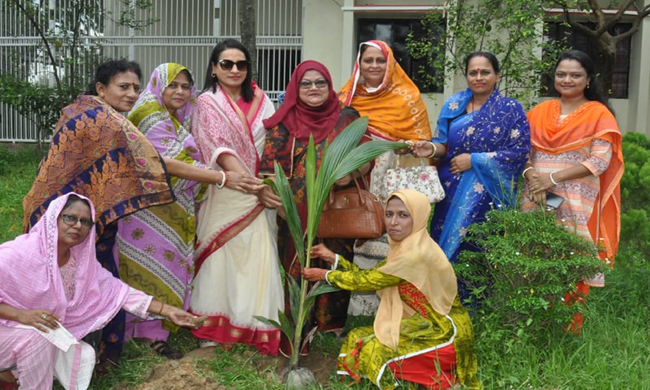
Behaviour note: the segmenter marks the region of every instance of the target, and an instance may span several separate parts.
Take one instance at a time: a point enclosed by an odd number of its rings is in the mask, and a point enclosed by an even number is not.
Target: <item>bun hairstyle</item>
[[[598,101],[607,107],[612,114],[614,113],[607,100],[597,77],[595,66],[589,55],[582,51],[578,50],[569,50],[560,54],[553,70],[554,73],[560,63],[565,60],[574,60],[580,63],[580,64],[585,70],[590,81],[587,87],[584,91],[584,97],[591,101]]]
[[[96,89],[96,84],[99,82],[107,86],[113,78],[118,74],[131,71],[137,75],[138,79],[142,79],[142,75],[140,67],[138,63],[132,61],[120,60],[110,60],[101,64],[97,67],[93,81],[89,85],[84,95],[89,95],[98,96],[98,93]]]
[[[245,56],[247,62],[251,63],[251,57],[249,52],[243,44],[237,40],[229,38],[217,44],[213,49],[207,67],[205,81],[202,93],[209,90],[213,93],[216,92],[216,88],[218,81],[217,79],[212,77],[212,69],[213,65],[217,65],[220,58],[220,54],[227,49],[236,49],[241,51]],[[246,73],[246,75],[241,87],[241,95],[245,102],[249,102],[253,100],[252,77],[252,73],[249,69]]]

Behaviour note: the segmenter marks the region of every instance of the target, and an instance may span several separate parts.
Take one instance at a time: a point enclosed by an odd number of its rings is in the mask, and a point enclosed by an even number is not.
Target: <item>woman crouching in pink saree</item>
[[[89,333],[101,329],[122,309],[143,319],[151,313],[160,317],[166,317],[179,326],[194,327],[198,318],[176,307],[164,304],[122,282],[101,266],[95,255],[94,209],[90,200],[80,195],[69,193],[52,201],[46,212],[30,232],[0,246],[0,372],[10,370],[18,380],[21,390],[52,390],[54,376],[67,389],[87,389],[95,363],[95,353],[92,347],[80,340]]]

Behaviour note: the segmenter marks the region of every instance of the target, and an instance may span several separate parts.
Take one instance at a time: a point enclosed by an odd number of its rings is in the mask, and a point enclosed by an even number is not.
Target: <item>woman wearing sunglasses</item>
[[[281,332],[256,320],[255,315],[277,320],[284,301],[277,254],[275,222],[276,209],[281,203],[269,187],[260,185],[253,190],[228,188],[228,173],[233,172],[253,178],[257,176],[266,133],[262,121],[274,113],[272,102],[251,79],[249,52],[239,41],[226,39],[215,46],[210,57],[203,91],[197,98],[196,111],[192,120],[192,130],[203,163],[215,170],[226,172],[225,182],[207,189],[206,197],[197,214],[197,241],[195,257],[195,275],[189,309],[194,313],[209,317],[203,328],[193,331],[203,348],[220,343],[248,343],[265,354],[277,354]]]
[[[315,61],[310,60],[300,63],[295,69],[287,87],[284,102],[277,112],[263,123],[268,130],[260,172],[273,175],[275,161],[281,164],[295,195],[298,210],[304,230],[307,218],[306,173],[307,147],[311,135],[314,139],[317,162],[321,159],[326,144],[331,142],[350,123],[360,116],[354,108],[347,108],[341,111],[336,92],[333,88],[330,73],[324,65]],[[345,324],[349,292],[322,294],[316,302],[316,325],[321,329],[331,329],[342,328]],[[300,276],[300,265],[293,261],[295,254],[295,248],[289,234],[288,224],[281,218],[279,230],[279,249],[280,257],[286,272],[297,280]],[[350,255],[353,241],[346,244],[343,239],[328,243],[341,253]]]

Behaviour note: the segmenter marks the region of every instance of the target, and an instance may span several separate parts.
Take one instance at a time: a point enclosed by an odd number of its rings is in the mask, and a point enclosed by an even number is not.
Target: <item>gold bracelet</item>
[[[163,316],[163,314],[162,314],[165,304],[161,302],[161,306],[159,310],[158,315]]]
[[[433,150],[431,154],[425,157],[426,158],[435,158],[435,154],[437,153],[437,147],[434,142],[430,142],[428,143],[432,145]]]

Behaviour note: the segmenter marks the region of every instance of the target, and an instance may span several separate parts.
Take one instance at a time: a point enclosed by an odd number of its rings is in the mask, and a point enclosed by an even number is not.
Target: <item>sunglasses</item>
[[[83,228],[89,229],[93,227],[94,223],[92,220],[84,218],[76,218],[78,217],[72,215],[62,214],[61,217],[63,222],[67,225],[72,226],[76,225],[77,222],[81,222],[80,223]]]
[[[224,59],[220,59],[218,62],[222,70],[226,71],[230,71],[235,65],[239,71],[245,71],[247,70],[250,63],[249,61],[243,60],[234,62],[234,61]]]

